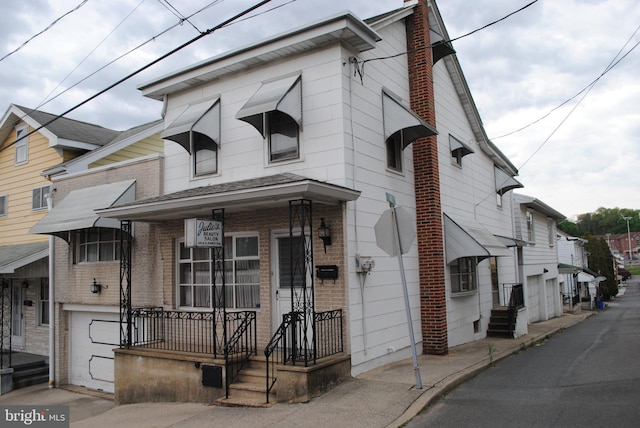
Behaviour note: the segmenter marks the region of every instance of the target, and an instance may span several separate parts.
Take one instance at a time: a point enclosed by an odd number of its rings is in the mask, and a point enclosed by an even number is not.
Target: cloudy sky
[[[522,11],[498,23],[453,43],[489,136],[520,171],[519,179],[526,187],[519,192],[538,198],[570,218],[605,207],[640,209],[640,47],[640,4],[635,0],[539,0]],[[0,18],[0,109],[4,110],[12,103],[60,114],[182,44],[258,2],[256,0],[2,0]],[[403,0],[273,0],[244,19],[205,37],[70,113],[69,117],[121,130],[159,118],[161,103],[143,98],[135,87],[158,76],[231,49],[347,9],[363,19],[402,6]],[[529,4],[533,0],[441,0],[438,4],[451,38],[456,38],[491,23]],[[180,24],[179,15],[191,17]]]

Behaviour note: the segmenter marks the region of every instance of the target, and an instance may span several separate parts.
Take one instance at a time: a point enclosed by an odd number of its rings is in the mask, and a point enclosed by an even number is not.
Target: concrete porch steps
[[[249,360],[249,364],[241,370],[235,380],[229,387],[229,398],[221,398],[216,401],[221,405],[230,406],[255,407],[269,407],[278,400],[276,393],[277,382],[269,393],[269,403],[267,403],[266,396],[266,392],[267,388],[266,383],[266,361],[264,357],[256,356],[251,356]]]
[[[512,328],[510,328],[510,323],[508,307],[504,306],[492,308],[491,316],[487,332],[487,337],[494,337],[513,338],[514,335],[515,321]]]

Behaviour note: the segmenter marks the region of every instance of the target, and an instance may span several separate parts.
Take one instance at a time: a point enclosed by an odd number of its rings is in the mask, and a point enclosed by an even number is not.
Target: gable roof
[[[566,218],[566,216],[551,207],[540,200],[536,198],[529,196],[517,193],[513,193],[514,202],[523,206],[530,208],[551,218],[561,220]]]
[[[163,120],[161,119],[141,125],[140,125],[121,132],[112,140],[103,146],[63,163],[54,166],[43,171],[41,175],[46,176],[56,175],[66,173],[71,173],[87,169],[88,165],[114,153],[156,133],[160,133],[164,128]]]
[[[89,150],[102,146],[115,138],[119,135],[119,131],[114,130],[93,124],[63,117],[59,118],[53,114],[17,105],[12,103],[5,113],[0,123],[0,142],[4,142],[18,123],[22,120],[35,129],[45,125],[39,132],[49,139],[49,147],[60,147],[72,149]]]

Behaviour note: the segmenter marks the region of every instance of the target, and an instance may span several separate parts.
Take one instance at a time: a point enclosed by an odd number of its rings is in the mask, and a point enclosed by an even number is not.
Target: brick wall
[[[413,142],[418,250],[419,255],[420,303],[423,343],[423,352],[430,354],[446,354],[448,349],[445,278],[444,273],[444,249],[440,194],[437,142],[436,135]],[[411,108],[428,123],[432,125],[436,124],[432,69],[427,1],[421,0],[415,8],[413,14],[407,18],[407,43],[409,52],[408,61]]]

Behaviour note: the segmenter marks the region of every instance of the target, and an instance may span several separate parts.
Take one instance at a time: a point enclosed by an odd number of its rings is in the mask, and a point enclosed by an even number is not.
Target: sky
[[[516,191],[536,198],[573,220],[580,214],[595,212],[599,207],[640,209],[640,46],[640,3],[634,0],[539,0],[515,14],[470,35],[456,39],[519,10],[534,0],[441,0],[437,3],[489,138],[519,170],[518,179],[525,187]],[[256,4],[259,0],[3,0],[0,6],[0,108],[4,113],[11,103],[61,114],[206,31]],[[273,0],[236,22],[213,32],[70,112],[67,117],[121,130],[160,118],[162,103],[142,97],[137,86],[191,64],[345,10],[363,19],[403,6],[403,0]]]

